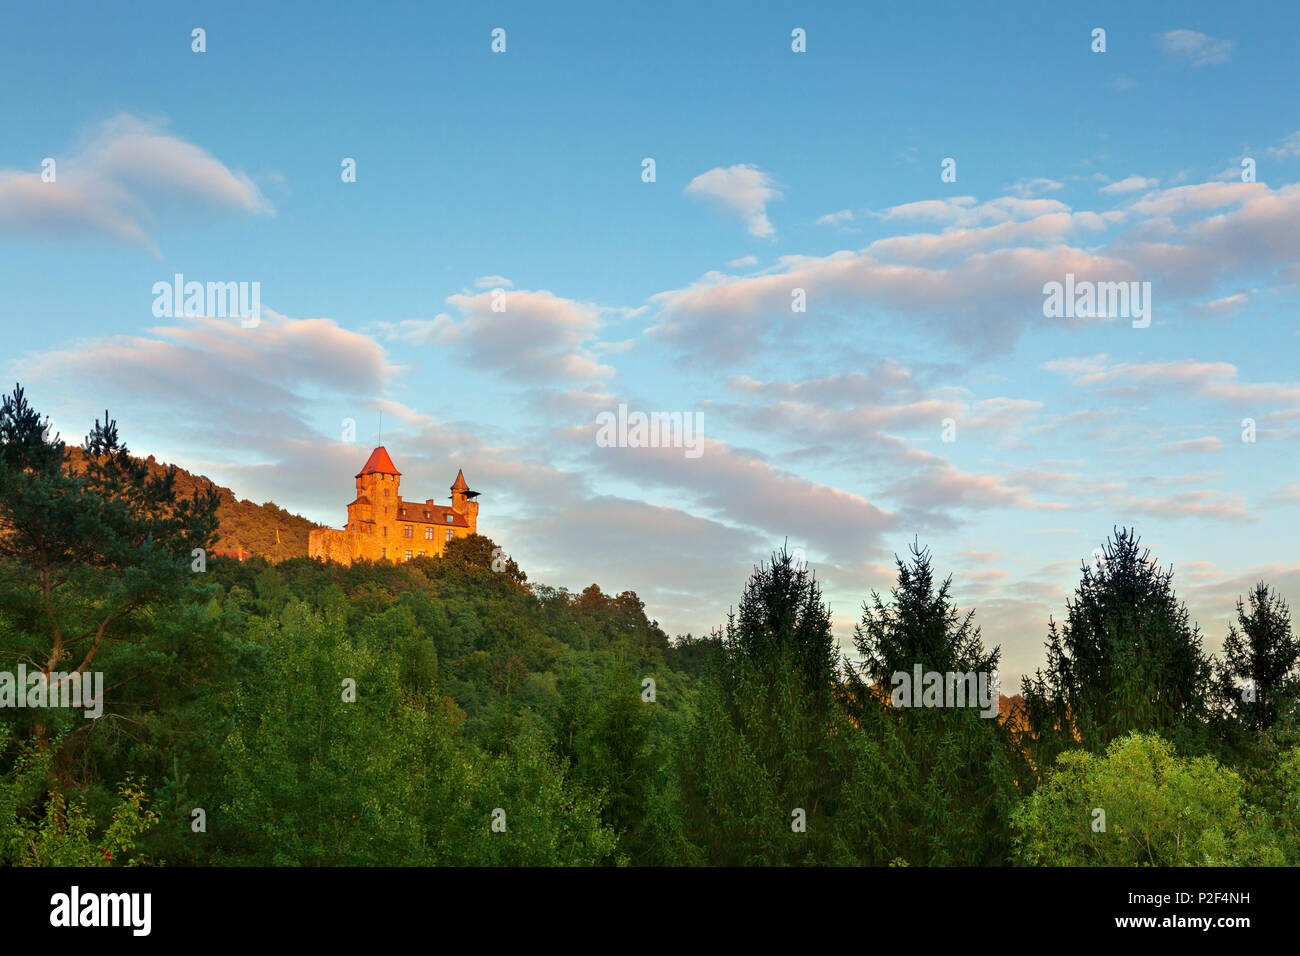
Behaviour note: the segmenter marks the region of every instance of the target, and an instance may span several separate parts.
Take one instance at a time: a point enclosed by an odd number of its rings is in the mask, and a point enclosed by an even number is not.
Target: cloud
[[[934,464],[890,486],[885,492],[889,497],[903,502],[903,520],[927,526],[949,528],[956,526],[950,512],[955,509],[983,510],[991,508],[1056,509],[1063,506],[1042,503],[1032,498],[1025,487],[1011,484],[999,475],[966,473],[947,462]]]
[[[1148,178],[1133,175],[1126,178],[1102,187],[1099,191],[1104,194],[1113,195],[1155,188],[1158,184],[1158,179]]]
[[[1300,183],[1272,189],[1266,183],[1211,182],[1147,191],[1122,208],[1100,212],[1075,210],[1056,200],[1005,196],[985,203],[968,196],[906,203],[871,214],[881,223],[926,222],[937,228],[878,239],[861,249],[836,251],[823,256],[787,255],[760,273],[739,276],[710,271],[689,285],[653,294],[643,310],[650,316],[644,334],[698,362],[733,364],[750,360],[773,348],[800,348],[800,325],[790,306],[801,289],[809,311],[817,312],[820,334],[880,335],[913,319],[946,346],[978,359],[1008,350],[1026,329],[1053,327],[1043,325],[1043,285],[1073,274],[1079,282],[1151,282],[1162,313],[1184,301],[1191,310],[1229,282],[1242,287],[1259,280],[1261,292],[1294,283],[1300,275],[1300,229]]]
[[[737,599],[754,562],[766,557],[771,543],[761,535],[679,509],[611,495],[591,495],[539,514],[535,504],[528,520],[506,526],[499,535],[511,556],[523,562],[531,577],[577,590],[596,580],[607,594],[633,589],[669,634],[702,633],[725,622],[726,608]]]
[[[1114,506],[1117,513],[1140,514],[1165,517],[1196,517],[1235,521],[1248,518],[1254,519],[1260,517],[1248,510],[1243,496],[1237,493],[1224,493],[1207,490],[1197,490],[1177,493],[1161,499],[1130,497],[1120,499]]]
[[[1047,178],[1039,177],[1022,179],[1008,187],[1003,191],[1011,193],[1021,198],[1034,198],[1043,193],[1056,191],[1064,187],[1062,182]]]
[[[1132,204],[1129,208],[1134,215],[1163,218],[1178,215],[1203,213],[1213,210],[1242,205],[1270,193],[1269,187],[1260,183],[1210,182],[1175,187],[1151,194]]]
[[[915,395],[916,391],[911,373],[896,361],[884,359],[868,372],[857,371],[794,382],[785,381],[763,382],[747,376],[738,376],[728,381],[728,388],[735,392],[775,399],[818,402],[836,404],[882,401],[886,396],[902,391]]]
[[[750,235],[761,238],[774,237],[774,229],[766,214],[766,204],[783,196],[769,175],[753,165],[739,164],[727,168],[717,167],[695,177],[685,188],[684,194],[703,201],[726,213],[737,216],[744,222]]]
[[[443,312],[430,320],[416,319],[374,325],[390,339],[400,339],[419,345],[445,346],[460,350],[470,365],[528,384],[552,382],[584,382],[612,376],[615,370],[595,359],[596,338],[603,310],[595,305],[559,297],[546,290],[515,290],[452,295],[446,299],[458,316]]]
[[[1160,446],[1160,451],[1165,454],[1175,454],[1189,452],[1198,453],[1213,452],[1221,450],[1221,443],[1218,437],[1211,436],[1164,443]]]
[[[1182,389],[1206,400],[1237,406],[1254,406],[1272,404],[1293,407],[1300,405],[1300,384],[1286,383],[1247,383],[1239,381],[1237,366],[1226,362],[1206,362],[1189,359],[1141,363],[1111,363],[1105,355],[1083,358],[1070,358],[1050,361],[1041,366],[1046,370],[1069,376],[1075,386],[1125,388],[1131,391],[1175,388]]]
[[[660,487],[686,493],[694,508],[737,526],[760,531],[774,547],[786,537],[797,534],[811,546],[838,560],[858,560],[879,550],[881,534],[895,526],[895,517],[859,495],[810,480],[774,466],[755,453],[736,449],[720,441],[705,437],[699,458],[686,459],[680,448],[598,448],[594,443],[594,424],[571,433],[575,445],[587,445],[590,464],[605,474],[637,483],[643,489]]]
[[[1034,218],[1051,213],[1068,213],[1071,207],[1057,200],[1014,196],[1005,196],[979,203],[974,196],[960,196],[941,200],[923,200],[894,206],[870,215],[885,221],[901,220],[930,222],[959,227],[969,227],[991,223],[1000,223]]]
[[[1263,153],[1271,158],[1284,159],[1300,156],[1300,131],[1290,133],[1278,146],[1266,148]]]
[[[852,210],[844,209],[833,213],[826,214],[819,217],[815,220],[815,224],[833,226],[843,225],[854,220],[854,214]]]
[[[1249,301],[1252,293],[1241,290],[1234,293],[1193,307],[1198,312],[1213,315],[1221,315],[1237,311]]]
[[[1185,29],[1175,29],[1159,35],[1157,39],[1160,47],[1171,58],[1189,63],[1193,67],[1216,65],[1226,62],[1230,57],[1234,45],[1232,41],[1219,39],[1196,31]]]
[[[9,362],[9,374],[30,386],[34,395],[57,395],[53,416],[66,436],[84,434],[88,423],[108,409],[131,448],[204,471],[244,496],[259,494],[295,508],[338,505],[339,491],[330,492],[329,476],[354,473],[358,449],[343,442],[341,420],[351,418],[360,442],[381,408],[393,415],[403,407],[377,401],[395,372],[377,343],[326,318],[294,319],[263,306],[259,325],[245,330],[238,319],[195,318],[152,329],[148,335],[103,337],[78,341]],[[85,400],[85,382],[95,382],[93,399]]]
[[[858,334],[877,334],[890,326],[876,310],[913,316],[949,345],[988,355],[1009,347],[1028,323],[1042,321],[1042,287],[1046,281],[1058,281],[1067,273],[1118,280],[1138,279],[1126,263],[1062,245],[973,252],[952,264],[937,265],[924,260],[958,255],[978,244],[979,237],[939,235],[913,243],[882,241],[880,258],[868,250],[835,253],[824,257],[786,257],[777,271],[742,278],[710,273],[688,287],[657,294],[650,299],[655,315],[645,334],[713,364],[746,361],[793,336],[791,301],[794,290],[803,289],[810,307],[826,320],[840,312],[854,315]],[[892,260],[910,258],[921,265]]]
[[[40,173],[9,169],[0,171],[0,231],[23,236],[67,238],[89,235],[113,238],[161,255],[149,228],[169,203],[196,204],[262,216],[275,210],[246,174],[232,170],[200,147],[164,131],[163,124],[123,114],[94,127],[68,156],[55,156],[55,181],[43,183]]]

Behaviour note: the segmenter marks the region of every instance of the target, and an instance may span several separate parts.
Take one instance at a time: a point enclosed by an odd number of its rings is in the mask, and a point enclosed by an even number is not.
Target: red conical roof
[[[458,474],[450,490],[454,492],[459,491],[468,491],[469,487],[463,475],[463,471],[458,469]]]
[[[396,468],[386,450],[383,446],[378,446],[373,450],[362,469],[355,477],[359,478],[364,475],[373,473],[390,474],[400,476],[400,472]]]

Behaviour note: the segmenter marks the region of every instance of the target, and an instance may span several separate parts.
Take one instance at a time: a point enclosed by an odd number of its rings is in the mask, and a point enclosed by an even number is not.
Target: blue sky
[[[74,439],[108,406],[133,448],[211,475],[241,493],[337,526],[380,423],[410,497],[442,497],[459,467],[482,494],[481,527],[543,583],[636,590],[671,634],[719,625],[753,564],[784,541],[806,551],[846,638],[866,592],[892,584],[892,555],[919,537],[1003,655],[1008,679],[1039,664],[1048,615],[1061,616],[1080,564],[1117,524],[1134,524],[1175,578],[1214,650],[1237,595],[1262,576],[1299,598],[1298,524],[1300,125],[1294,45],[1300,14],[1292,4],[1100,4],[1066,12],[1031,3],[887,9],[855,4],[667,4],[609,9],[586,5],[155,4],[123,10],[85,4],[10,8],[0,39],[0,261],[8,374]],[[255,329],[223,317],[156,318],[152,286],[181,272],[190,280],[260,282],[263,320]],[[1069,273],[1085,280],[1151,282],[1151,325],[1136,329],[1127,317],[1045,318],[1042,286]],[[597,446],[595,417],[623,402],[633,410],[702,413],[705,452]],[[341,181],[343,158],[356,159],[356,183]],[[792,52],[792,29],[806,30],[806,53]],[[193,28],[206,30],[206,52],[191,51]],[[356,443],[342,441],[342,419],[356,420]],[[956,160],[956,181],[941,181],[943,159]],[[1092,52],[1094,28],[1106,30],[1106,52]],[[506,30],[505,53],[490,50],[496,27]],[[804,289],[807,311],[791,311],[793,290]],[[45,158],[56,160],[55,182],[40,179]]]

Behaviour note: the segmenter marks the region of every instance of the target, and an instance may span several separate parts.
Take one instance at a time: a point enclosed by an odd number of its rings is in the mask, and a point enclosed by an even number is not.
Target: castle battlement
[[[471,491],[460,470],[451,488],[451,506],[439,504],[432,498],[416,501],[405,501],[400,493],[401,476],[384,446],[374,449],[356,478],[356,497],[347,507],[347,522],[343,529],[315,529],[309,534],[309,556],[347,564],[357,560],[389,560],[400,562],[416,557],[440,555],[451,539],[476,533],[478,511],[477,492]]]

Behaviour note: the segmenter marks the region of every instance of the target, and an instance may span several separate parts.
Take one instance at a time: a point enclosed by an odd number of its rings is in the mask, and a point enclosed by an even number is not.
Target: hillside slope
[[[175,487],[180,495],[188,497],[196,490],[212,485],[216,487],[220,495],[218,536],[215,551],[235,551],[242,549],[274,561],[307,556],[309,531],[321,526],[299,515],[293,514],[270,502],[256,504],[250,500],[237,498],[231,489],[217,485],[204,475],[197,475],[176,466]],[[145,460],[152,473],[163,473],[168,466],[151,455]],[[68,450],[69,458],[75,461],[82,455],[81,449],[74,447]]]

